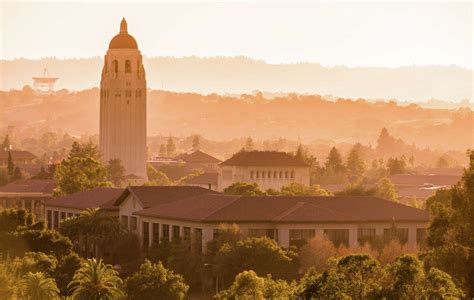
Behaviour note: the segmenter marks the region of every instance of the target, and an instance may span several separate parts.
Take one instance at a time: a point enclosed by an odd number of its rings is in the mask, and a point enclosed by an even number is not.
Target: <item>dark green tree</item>
[[[74,141],[68,155],[68,159],[77,158],[92,158],[98,160],[100,160],[100,154],[97,145],[94,145],[91,141],[87,143],[83,144],[80,143],[76,141]]]
[[[10,150],[11,146],[11,142],[8,134],[7,134],[4,139],[4,141],[3,141],[1,146],[1,150],[8,151]]]
[[[57,196],[65,195],[88,190],[101,186],[111,186],[111,184],[108,180],[107,175],[107,170],[97,159],[89,157],[84,158],[82,157],[73,157],[61,162],[56,169],[55,177],[57,181],[57,187],[53,193]]]
[[[259,238],[249,238],[239,241],[234,245],[227,244],[222,245],[216,254],[215,258],[217,274],[225,286],[229,285],[237,274],[245,270],[253,270],[262,276],[269,274],[278,279],[290,279],[295,277],[297,272],[296,263],[296,254],[289,250],[285,249],[280,246],[273,240],[267,237],[261,237]]]
[[[170,136],[168,139],[166,147],[167,156],[170,157],[172,157],[176,152],[176,146],[172,137]]]
[[[154,264],[147,260],[140,266],[140,270],[126,280],[125,286],[129,299],[161,299],[166,300],[185,299],[188,291],[189,287],[185,282],[183,277],[164,267],[161,262]]]
[[[265,193],[259,188],[257,183],[236,182],[224,189],[224,193],[233,195],[250,196],[258,196],[265,195]]]
[[[367,168],[366,163],[362,156],[362,145],[358,142],[351,150],[347,158],[346,166],[349,179],[353,182],[362,180]]]
[[[464,288],[468,297],[474,297],[474,151],[469,151],[470,163],[469,167],[465,170],[462,180],[455,186],[450,189],[450,193],[441,192],[429,201],[429,208],[432,215],[432,221],[428,230],[427,243],[429,249],[425,255],[425,263],[430,267],[435,267],[449,273],[458,285]]]
[[[80,268],[74,275],[73,279],[68,286],[71,292],[71,299],[117,299],[125,296],[122,287],[122,279],[118,276],[118,272],[114,270],[112,266],[108,264],[104,264],[102,260],[97,260],[93,258],[83,262]]]
[[[201,139],[199,135],[195,135],[192,140],[192,150],[195,151],[200,150],[201,146]]]
[[[254,149],[254,142],[252,138],[250,137],[248,137],[246,141],[244,149],[247,151],[253,151]]]
[[[120,159],[112,159],[107,166],[107,168],[108,180],[113,183],[113,185],[117,187],[121,187],[123,183],[123,178],[125,171],[125,169],[122,164]]]

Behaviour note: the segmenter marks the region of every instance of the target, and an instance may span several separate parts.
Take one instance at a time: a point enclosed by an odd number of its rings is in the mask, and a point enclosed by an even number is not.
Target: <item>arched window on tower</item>
[[[126,60],[125,63],[125,73],[131,73],[131,62],[130,60]]]
[[[113,68],[115,73],[118,73],[118,62],[119,61],[115,60],[113,62]]]

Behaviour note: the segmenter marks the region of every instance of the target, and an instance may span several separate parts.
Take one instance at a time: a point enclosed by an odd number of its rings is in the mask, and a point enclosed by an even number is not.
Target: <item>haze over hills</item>
[[[162,89],[179,92],[193,92],[205,94],[215,93],[222,94],[235,94],[248,93],[257,90],[275,93],[295,93],[327,95],[348,98],[383,99],[395,99],[401,101],[419,102],[434,99],[456,102],[473,100],[473,71],[468,69],[456,66],[411,66],[395,68],[371,67],[348,68],[343,66],[325,67],[315,63],[283,64],[270,64],[244,57],[214,57],[210,58],[188,57],[178,58],[170,57],[144,58],[148,87],[152,89]],[[80,90],[99,86],[102,63],[102,57],[79,59],[65,59],[45,58],[40,60],[20,59],[1,61],[1,90],[20,89],[25,85],[32,85],[31,77],[41,74],[43,69],[47,68],[52,76],[60,78],[57,83],[57,89]]]
[[[192,134],[200,134],[208,139],[221,140],[250,136],[259,140],[285,138],[309,142],[320,140],[349,143],[374,143],[383,127],[409,144],[416,144],[419,148],[428,147],[439,149],[464,151],[474,147],[474,113],[469,107],[455,110],[441,109],[427,109],[414,104],[401,106],[394,102],[377,102],[373,103],[362,100],[352,101],[344,99],[329,102],[323,97],[315,95],[309,96],[293,94],[268,100],[259,93],[255,95],[242,95],[238,97],[213,95],[206,96],[195,93],[180,93],[152,90],[148,92],[147,136],[162,135],[186,136]],[[36,128],[47,128],[54,131],[60,129],[73,135],[90,134],[97,134],[99,127],[99,88],[73,92],[61,91],[51,95],[35,94],[31,88],[20,91],[0,92],[0,96],[4,101],[4,126],[0,125],[0,131],[10,127],[30,131]]]

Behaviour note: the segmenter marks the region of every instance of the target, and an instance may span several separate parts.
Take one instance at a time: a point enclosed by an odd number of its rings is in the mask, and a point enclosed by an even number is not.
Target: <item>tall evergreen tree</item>
[[[3,140],[1,147],[2,145],[2,150],[7,151],[9,151],[10,150],[11,142],[8,134],[7,134],[4,139],[4,142]]]
[[[15,167],[14,163],[12,158],[11,151],[9,151],[8,154],[7,169],[9,177],[14,175]]]
[[[362,145],[358,142],[351,150],[348,156],[346,165],[348,173],[349,176],[352,181],[357,181],[362,179],[366,170],[366,164],[363,158],[362,157]]]
[[[246,143],[244,149],[247,151],[253,151],[254,149],[254,142],[252,138],[250,137],[248,137],[246,141]]]
[[[170,136],[168,139],[166,147],[166,149],[168,157],[172,157],[175,154],[176,150],[176,146],[172,137]]]

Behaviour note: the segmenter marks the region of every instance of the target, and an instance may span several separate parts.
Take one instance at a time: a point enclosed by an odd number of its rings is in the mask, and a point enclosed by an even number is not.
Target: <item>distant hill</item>
[[[148,136],[163,135],[186,136],[192,134],[200,134],[212,140],[225,140],[250,136],[259,140],[284,138],[308,142],[316,140],[329,140],[341,143],[373,143],[377,138],[381,129],[385,127],[396,136],[402,139],[408,144],[439,149],[464,151],[469,148],[474,148],[474,112],[468,108],[454,110],[442,109],[429,109],[413,104],[403,106],[393,102],[368,102],[362,99],[355,101],[344,99],[336,99],[329,101],[325,98],[317,95],[308,96],[293,94],[268,100],[260,94],[235,96],[204,95],[193,93],[182,93],[148,90]],[[99,127],[99,88],[73,92],[62,91],[47,96],[35,94],[29,87],[21,91],[0,92],[0,97],[4,105],[0,113],[0,121],[5,121],[0,123],[0,135],[9,127],[30,134],[40,128],[47,128],[54,131],[62,130],[74,135],[80,135],[84,133],[97,134]]]
[[[144,58],[149,88],[181,92],[232,94],[248,93],[257,90],[275,93],[304,93],[324,95],[334,95],[347,98],[384,99],[419,102],[431,99],[460,102],[464,99],[472,101],[474,81],[473,71],[455,66],[411,66],[396,68],[361,67],[353,68],[343,67],[324,67],[316,63],[284,64],[271,64],[243,57],[216,57],[210,58],[188,57],[180,58],[166,57]],[[1,60],[1,90],[20,89],[25,85],[31,85],[32,77],[40,74],[45,67],[52,75],[60,78],[56,84],[59,89],[81,90],[99,86],[102,58],[97,57],[85,59],[69,59],[61,60],[50,58],[38,60],[18,59],[10,61]]]

